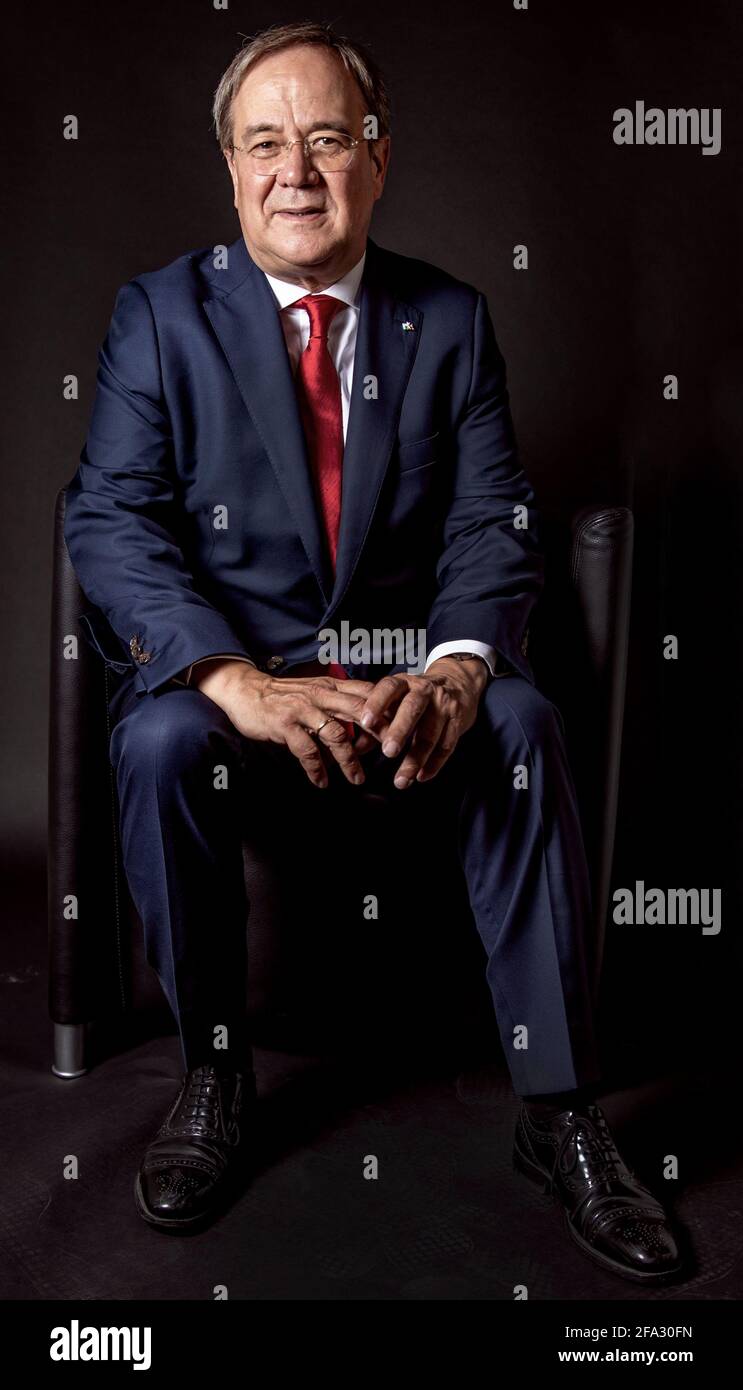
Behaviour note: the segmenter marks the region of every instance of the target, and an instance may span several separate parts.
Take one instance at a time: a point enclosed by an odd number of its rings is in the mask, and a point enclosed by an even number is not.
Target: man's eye
[[[255,144],[251,147],[251,153],[256,154],[260,154],[271,153],[278,149],[277,141],[262,141]]]
[[[313,148],[325,151],[330,151],[341,148],[341,143],[337,138],[330,136],[321,136],[312,141]]]

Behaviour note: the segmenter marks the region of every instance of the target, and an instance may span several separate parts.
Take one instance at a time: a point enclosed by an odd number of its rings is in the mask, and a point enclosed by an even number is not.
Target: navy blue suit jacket
[[[90,605],[88,632],[111,667],[133,673],[140,692],[157,689],[199,657],[230,652],[251,656],[263,670],[315,659],[324,628],[425,628],[428,652],[441,641],[473,639],[491,644],[511,666],[533,681],[525,643],[529,615],[543,581],[532,492],[518,462],[501,355],[483,294],[437,268],[367,243],[342,484],[342,508],[336,575],[332,574],[316,506],[291,370],[276,301],[264,274],[250,258],[242,235],[228,248],[228,267],[216,268],[213,248],[192,252],[159,270],[139,275],[119,289],[108,333],[99,355],[97,389],[87,441],[68,491],[64,534],[71,560]],[[528,507],[528,530],[515,526],[515,507]],[[227,507],[227,528],[214,528],[215,508]]]

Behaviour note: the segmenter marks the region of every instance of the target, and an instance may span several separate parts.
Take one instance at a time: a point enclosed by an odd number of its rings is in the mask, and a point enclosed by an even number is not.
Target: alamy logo
[[[321,664],[407,664],[410,674],[422,674],[426,663],[426,629],[376,628],[371,629],[351,628],[348,620],[341,620],[340,632],[330,628],[324,628],[317,634],[322,645],[318,650],[318,659]]]
[[[663,109],[652,107],[646,109],[644,101],[636,101],[634,111],[629,108],[619,108],[613,112],[614,127],[613,138],[615,144],[654,145],[701,145],[703,155],[717,155],[721,147],[721,108]]]
[[[719,934],[721,927],[721,890],[672,888],[667,890],[655,889],[645,889],[644,881],[637,881],[633,890],[628,888],[618,889],[613,893],[613,922],[622,925],[687,925],[702,925],[702,934]]]
[[[132,1370],[148,1370],[151,1366],[151,1327],[127,1328],[80,1326],[79,1320],[73,1319],[69,1328],[61,1326],[54,1327],[51,1332],[50,1358],[55,1361],[133,1361]]]

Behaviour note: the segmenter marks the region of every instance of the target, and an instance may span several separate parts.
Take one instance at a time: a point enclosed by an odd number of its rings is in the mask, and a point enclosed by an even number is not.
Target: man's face
[[[285,143],[310,134],[313,129],[340,130],[361,139],[346,170],[321,173],[310,167],[301,144],[294,144],[280,171],[274,176],[261,175],[250,155],[239,150],[226,152],[241,226],[250,255],[264,271],[312,290],[332,285],[363,255],[374,203],[381,196],[389,157],[389,138],[374,142],[363,140],[364,103],[361,91],[338,57],[318,46],[295,46],[261,59],[248,73],[233,103],[233,137],[235,145],[247,146],[262,137],[257,127],[272,127],[263,138]]]

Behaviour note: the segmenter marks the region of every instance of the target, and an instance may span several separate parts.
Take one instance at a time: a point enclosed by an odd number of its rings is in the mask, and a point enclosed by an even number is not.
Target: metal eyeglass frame
[[[278,167],[264,174],[258,169],[254,170],[259,176],[268,177],[275,176],[285,165],[288,160],[291,149],[297,143],[303,144],[306,161],[314,168],[308,146],[312,136],[299,137],[280,146],[280,151],[285,155]],[[349,158],[347,164],[338,169],[320,170],[314,170],[321,173],[343,172],[350,166],[356,147],[364,141],[364,137],[357,138],[347,137],[352,140],[349,152]],[[250,154],[248,148],[232,143],[230,149]],[[254,163],[259,164],[261,160],[253,160]],[[336,132],[344,134],[346,132]]]

